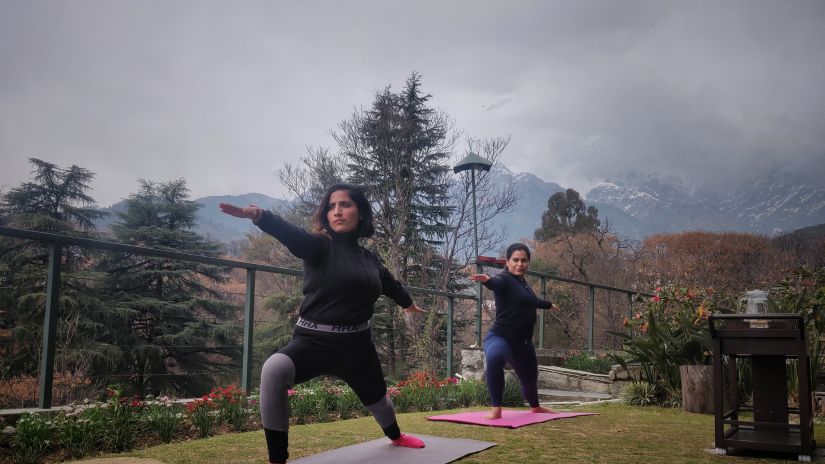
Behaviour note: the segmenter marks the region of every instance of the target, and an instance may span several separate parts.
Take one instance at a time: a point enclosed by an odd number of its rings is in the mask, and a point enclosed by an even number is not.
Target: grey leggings
[[[383,429],[396,423],[394,408],[391,402],[386,396],[386,386],[375,349],[370,339],[369,331],[340,338],[333,338],[295,335],[294,339],[283,349],[269,357],[262,367],[260,390],[260,408],[263,427],[270,430],[287,431],[289,423],[288,398],[288,390],[296,383],[301,383],[322,374],[333,375],[343,379],[353,390]]]

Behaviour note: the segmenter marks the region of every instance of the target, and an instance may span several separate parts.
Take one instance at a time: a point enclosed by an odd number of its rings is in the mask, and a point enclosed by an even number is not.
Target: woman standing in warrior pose
[[[485,375],[492,406],[488,419],[499,419],[502,415],[502,400],[504,388],[504,367],[506,362],[512,366],[520,382],[522,396],[529,403],[532,412],[555,413],[552,409],[541,407],[538,398],[538,363],[535,349],[532,344],[532,338],[536,317],[536,308],[559,310],[556,305],[537,297],[524,277],[529,266],[530,258],[529,248],[520,242],[509,245],[506,254],[506,269],[492,277],[486,274],[472,274],[470,280],[480,282],[494,293],[496,309],[496,317],[493,326],[488,332],[483,342],[486,367]]]
[[[386,394],[387,387],[376,350],[371,338],[370,321],[376,301],[381,294],[388,296],[408,313],[425,312],[417,306],[404,288],[381,263],[376,255],[358,244],[359,238],[374,235],[372,210],[364,193],[357,187],[347,184],[337,184],[328,189],[314,216],[315,233],[311,233],[293,225],[278,215],[254,206],[242,207],[220,203],[222,212],[236,217],[249,219],[261,229],[283,243],[292,254],[303,260],[304,277],[302,302],[292,341],[267,359],[262,368],[260,391],[260,407],[270,463],[285,463],[288,457],[288,388],[321,375],[335,376],[344,380],[374,417],[393,444],[413,448],[424,448],[424,443],[416,437],[401,433],[392,404]]]

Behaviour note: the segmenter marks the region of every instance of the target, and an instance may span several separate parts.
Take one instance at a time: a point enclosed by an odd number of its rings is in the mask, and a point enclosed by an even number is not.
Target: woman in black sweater
[[[485,337],[484,344],[486,370],[485,375],[492,406],[488,419],[499,419],[502,415],[502,399],[504,387],[504,367],[507,362],[512,366],[521,384],[521,393],[530,406],[532,412],[555,413],[552,409],[540,407],[537,390],[538,366],[535,349],[532,344],[533,331],[536,320],[536,308],[551,309],[559,309],[555,304],[537,297],[524,277],[529,266],[530,256],[529,248],[520,242],[509,245],[506,254],[506,269],[493,277],[486,274],[475,274],[470,276],[471,280],[480,282],[494,293],[496,308],[496,316],[494,324]]]
[[[336,184],[327,191],[315,215],[316,233],[310,233],[291,224],[279,216],[255,206],[241,207],[220,203],[221,211],[236,217],[251,219],[260,229],[282,242],[292,254],[303,260],[304,277],[303,290],[304,297],[291,343],[268,358],[262,369],[260,391],[260,409],[271,463],[284,463],[288,457],[288,388],[321,375],[336,376],[346,381],[395,445],[421,449],[425,445],[420,439],[400,432],[392,404],[386,395],[386,385],[377,353],[371,339],[370,321],[376,301],[381,294],[388,296],[408,313],[423,313],[402,286],[381,263],[376,255],[359,245],[358,239],[374,234],[373,217],[370,204],[361,190],[349,184]]]

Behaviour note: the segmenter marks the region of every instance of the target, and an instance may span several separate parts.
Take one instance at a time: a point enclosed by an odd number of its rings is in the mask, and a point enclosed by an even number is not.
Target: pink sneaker
[[[393,444],[399,446],[411,448],[425,448],[425,443],[421,440],[414,436],[406,434],[402,434],[398,439],[392,441]]]

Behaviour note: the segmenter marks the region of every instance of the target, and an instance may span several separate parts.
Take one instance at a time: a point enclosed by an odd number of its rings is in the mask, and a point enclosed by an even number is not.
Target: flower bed
[[[101,452],[118,452],[163,443],[226,433],[258,429],[260,425],[257,391],[248,397],[235,385],[215,389],[208,394],[193,400],[176,400],[170,397],[142,398],[128,396],[117,386],[109,387],[104,401],[89,401],[53,415],[25,414],[18,419],[14,427],[5,426],[0,443],[0,463],[8,459],[13,463],[24,464],[75,459]],[[484,383],[476,380],[441,379],[429,372],[416,372],[397,384],[388,387],[387,394],[400,412],[446,409],[487,404],[487,391]],[[332,380],[319,380],[300,385],[289,391],[290,424],[302,424],[365,417],[368,413],[349,386]],[[509,405],[520,404],[520,399],[510,395]],[[509,385],[509,391],[518,392],[518,386]]]

